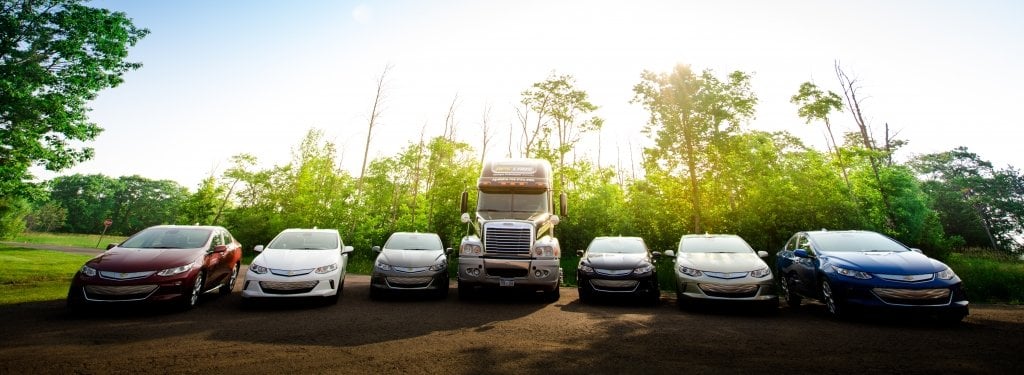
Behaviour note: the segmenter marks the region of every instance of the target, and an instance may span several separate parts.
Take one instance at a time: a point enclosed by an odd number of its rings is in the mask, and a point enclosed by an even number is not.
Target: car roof
[[[221,226],[199,225],[174,225],[167,224],[163,225],[155,225],[144,229],[159,228],[180,228],[185,229],[189,228],[208,229],[225,229]]]
[[[287,232],[319,232],[338,233],[338,229],[329,229],[307,228],[288,228],[283,230],[282,229],[282,233]]]
[[[690,238],[708,238],[723,237],[727,237],[742,238],[735,234],[718,234],[706,233],[704,234],[687,234],[682,236],[681,239]]]

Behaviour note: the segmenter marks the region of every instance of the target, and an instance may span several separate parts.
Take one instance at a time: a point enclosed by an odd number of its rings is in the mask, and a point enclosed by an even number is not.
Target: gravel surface
[[[342,299],[337,305],[322,305],[313,301],[290,301],[242,309],[238,283],[234,294],[204,296],[196,310],[174,313],[153,309],[118,308],[98,310],[84,316],[69,316],[62,300],[0,307],[0,374],[212,373],[321,373],[466,374],[583,373],[592,374],[675,373],[1016,373],[1024,364],[1024,308],[1013,306],[973,305],[971,315],[958,325],[945,326],[929,320],[871,317],[841,321],[830,318],[820,304],[808,303],[798,309],[782,307],[776,312],[748,312],[732,307],[679,311],[672,294],[666,292],[656,306],[636,306],[629,301],[611,300],[581,305],[575,289],[563,288],[560,301],[545,304],[538,296],[499,292],[473,301],[458,301],[454,285],[447,299],[395,298],[379,301],[368,299],[369,277],[349,274]]]

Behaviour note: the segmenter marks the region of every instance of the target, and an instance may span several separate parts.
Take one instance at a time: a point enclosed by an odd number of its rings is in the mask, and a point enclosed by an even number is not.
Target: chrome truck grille
[[[498,222],[485,224],[484,237],[485,252],[489,254],[498,255],[517,255],[529,256],[533,238],[532,227],[526,223],[510,222]]]

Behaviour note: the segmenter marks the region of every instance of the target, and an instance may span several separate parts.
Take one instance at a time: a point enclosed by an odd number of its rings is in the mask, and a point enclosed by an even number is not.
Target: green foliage
[[[30,212],[30,206],[24,198],[12,196],[0,197],[0,239],[7,239],[11,238],[25,230],[25,218]]]
[[[951,267],[963,281],[969,298],[973,302],[999,302],[1015,304],[1024,303],[1024,260],[1018,257],[1009,256],[1004,252],[995,252],[991,250],[977,249],[968,249],[961,253],[952,253],[946,264]]]
[[[178,223],[178,212],[188,194],[188,190],[171,180],[152,180],[139,176],[125,176],[115,179],[100,175],[75,175],[56,177],[48,183],[50,190],[50,200],[67,210],[67,217],[62,230],[71,233],[102,233],[104,219],[110,219],[114,222],[107,232],[111,234],[129,235],[153,225]]]
[[[35,209],[25,218],[26,226],[28,230],[43,232],[51,232],[61,227],[65,224],[67,217],[67,210],[60,206],[59,203],[49,201],[40,206]]]
[[[54,245],[87,248],[94,248],[103,249],[107,244],[123,242],[127,237],[122,236],[91,234],[51,233],[26,231],[14,237],[13,241],[17,242]]]
[[[0,305],[37,301],[58,300],[66,297],[70,279],[74,274],[91,256],[52,251],[27,249],[0,245]]]
[[[149,32],[143,29],[136,28],[125,14],[85,6],[81,0],[3,0],[0,5],[4,9],[0,24],[0,99],[0,196],[20,195],[23,182],[32,178],[28,169],[34,165],[44,166],[47,170],[58,171],[90,158],[93,153],[91,147],[76,148],[77,142],[93,140],[102,130],[95,124],[88,121],[86,104],[100,91],[120,84],[124,73],[138,68],[141,64],[124,61],[130,48]]]
[[[179,208],[179,217],[177,222],[181,223],[205,225],[212,225],[218,209],[227,190],[225,186],[218,184],[217,180],[213,175],[203,180],[200,184],[195,193],[189,194],[184,198]]]

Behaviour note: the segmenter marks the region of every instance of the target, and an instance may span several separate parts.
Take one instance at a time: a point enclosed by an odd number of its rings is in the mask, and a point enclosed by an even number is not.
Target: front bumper
[[[195,269],[191,272],[167,277],[153,275],[145,278],[132,280],[116,280],[106,279],[99,276],[87,276],[77,273],[73,279],[68,294],[68,301],[74,303],[102,304],[139,303],[160,303],[180,300],[190,293],[194,281],[201,270]]]
[[[660,294],[660,290],[656,273],[651,272],[640,274],[631,273],[619,276],[615,275],[604,275],[598,272],[587,273],[577,271],[577,280],[578,288],[584,289],[588,292],[592,292],[611,295],[616,294],[632,294],[641,295]]]
[[[969,301],[960,281],[933,280],[919,283],[905,283],[874,279],[862,280],[836,275],[830,278],[834,295],[841,303],[848,307],[895,312],[908,312],[928,314],[950,314],[966,316],[969,312]]]
[[[290,277],[277,275],[271,273],[257,274],[249,270],[246,274],[241,294],[243,298],[290,298],[313,297],[325,297],[337,295],[344,277],[339,269],[328,273],[322,274],[311,273],[304,275]]]
[[[490,287],[507,287],[550,291],[559,288],[561,280],[561,271],[559,259],[516,259],[469,257],[459,257],[458,266],[458,282],[463,285],[472,285]]]
[[[730,279],[717,278],[705,275],[694,277],[684,274],[676,270],[676,288],[678,298],[692,300],[721,301],[745,301],[755,303],[778,303],[778,297],[772,277],[768,276],[763,278],[746,277]]]
[[[371,288],[383,290],[438,290],[447,288],[449,283],[448,270],[432,271],[405,272],[393,270],[389,271],[382,271],[375,269],[371,276]]]

